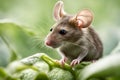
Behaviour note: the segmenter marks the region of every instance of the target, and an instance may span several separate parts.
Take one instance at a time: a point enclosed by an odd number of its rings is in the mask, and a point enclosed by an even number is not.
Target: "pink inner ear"
[[[60,2],[57,2],[55,5],[53,15],[55,21],[59,20],[60,18],[59,14],[60,8]]]
[[[76,25],[78,28],[82,28],[83,26],[83,21],[81,16],[77,16],[76,19]]]
[[[75,25],[77,27],[80,29],[82,28],[86,28],[89,27],[92,21],[93,17],[92,13],[88,10],[82,10],[82,11],[78,13],[74,18],[73,16],[73,22],[71,19],[71,23],[72,21]]]
[[[65,13],[63,7],[63,2],[61,1],[59,1],[55,4],[54,11],[53,15],[55,20],[56,21],[61,20],[59,19],[65,15]]]
[[[81,20],[77,20],[77,26],[80,27],[81,26],[82,27],[83,22]]]

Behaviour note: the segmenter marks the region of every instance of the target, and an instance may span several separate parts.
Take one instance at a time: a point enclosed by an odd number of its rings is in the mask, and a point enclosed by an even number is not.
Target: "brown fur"
[[[55,17],[57,21],[56,22],[53,26],[52,28],[53,28],[51,32],[50,32],[46,38],[45,42],[46,44],[47,45],[54,48],[58,48],[59,52],[62,56],[63,58],[62,62],[64,63],[65,62],[65,58],[67,58],[71,61],[71,65],[73,65],[77,64],[81,61],[90,61],[99,59],[102,55],[103,50],[103,46],[101,41],[97,34],[91,26],[88,26],[91,24],[93,16],[89,10],[84,10],[79,13],[78,13],[76,17],[74,16],[66,15],[62,15],[62,18],[61,15],[63,13],[58,14],[60,10],[57,12],[57,10],[54,11],[57,13],[53,13],[55,14],[54,19]],[[65,35],[61,35],[59,32],[61,31],[59,30],[64,30],[68,32]],[[63,5],[61,4],[63,3],[59,2],[56,4],[55,8],[56,10],[58,6],[59,7]],[[80,19],[75,19],[78,17]],[[58,9],[62,9],[64,8],[60,8]],[[58,3],[60,6],[57,5]]]

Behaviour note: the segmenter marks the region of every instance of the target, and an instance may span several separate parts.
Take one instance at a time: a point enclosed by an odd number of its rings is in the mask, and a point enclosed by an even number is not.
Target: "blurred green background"
[[[33,54],[42,52],[47,54],[53,58],[58,59],[60,59],[60,57],[58,53],[53,49],[51,49],[47,47],[44,45],[44,41],[45,37],[49,32],[50,27],[55,23],[53,19],[52,13],[54,5],[58,0],[0,0],[0,66],[6,66],[9,62],[15,60],[11,57],[18,55],[18,56],[14,58],[23,58],[29,56]],[[94,20],[92,24],[93,26],[100,36],[104,46],[104,56],[107,56],[115,47],[118,43],[120,39],[120,26],[119,28],[120,22],[120,0],[111,0],[107,1],[103,0],[63,0],[65,6],[64,7],[66,12],[70,14],[75,14],[81,10],[86,8],[92,10],[94,14]]]

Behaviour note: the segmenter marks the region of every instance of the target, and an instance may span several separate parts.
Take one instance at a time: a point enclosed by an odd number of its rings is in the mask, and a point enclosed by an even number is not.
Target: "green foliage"
[[[50,79],[51,80],[74,80],[73,75],[68,71],[66,71],[62,69],[58,68],[54,68],[53,70],[48,73],[48,75]]]
[[[118,53],[120,49],[120,45],[118,45],[112,53],[108,56],[101,59],[94,63],[87,62],[83,62],[73,67],[72,67],[68,64],[67,63],[63,66],[62,66],[55,60],[46,55],[47,54],[42,53],[38,53],[36,54],[21,60],[15,61],[9,64],[5,71],[5,68],[0,68],[0,78],[4,80],[4,79],[8,78],[6,79],[10,78],[10,80],[43,80],[76,80],[119,80],[120,76],[120,66],[119,62],[120,58],[120,54],[118,54]]]

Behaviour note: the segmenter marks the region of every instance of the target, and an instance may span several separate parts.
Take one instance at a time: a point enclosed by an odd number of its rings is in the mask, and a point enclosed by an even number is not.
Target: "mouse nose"
[[[53,43],[49,40],[45,41],[45,44],[49,46],[53,45],[51,44]]]

